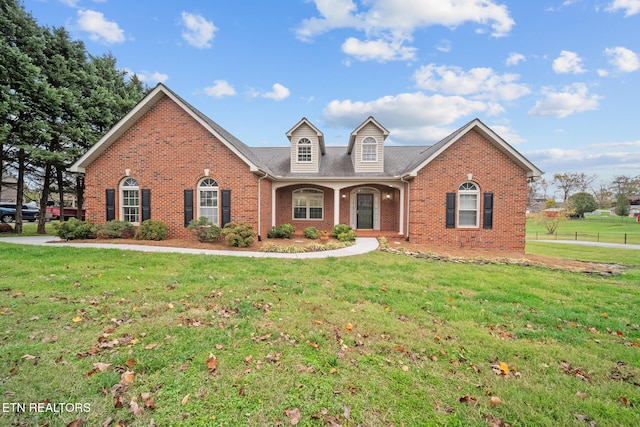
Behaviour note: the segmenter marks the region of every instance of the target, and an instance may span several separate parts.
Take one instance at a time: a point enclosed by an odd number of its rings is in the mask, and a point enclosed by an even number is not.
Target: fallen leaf
[[[133,383],[135,379],[135,373],[131,371],[126,371],[121,375],[121,379],[120,384],[127,386],[133,384]]]
[[[619,400],[624,406],[628,406],[629,407],[633,406],[630,401],[626,397],[622,396],[619,399]]]
[[[286,415],[290,420],[291,425],[296,425],[299,423],[301,416],[300,412],[298,408],[294,408],[296,409],[286,409],[285,412]]]
[[[85,422],[84,419],[77,419],[67,424],[66,427],[81,427],[83,426]]]
[[[213,373],[217,368],[218,361],[217,360],[216,356],[214,356],[211,352],[208,359],[207,358],[206,364],[208,368],[210,373]]]
[[[402,365],[402,370],[405,372],[409,371],[410,368],[406,365],[404,365],[403,367]]]
[[[136,360],[131,358],[129,358],[124,364],[130,368],[131,368],[136,364]]]
[[[93,364],[94,370],[98,372],[104,372],[112,364],[107,363],[97,362]]]
[[[132,400],[129,404],[130,407],[129,412],[130,412],[135,416],[133,417],[138,417],[142,414],[143,410],[143,407],[140,407],[137,403],[136,401]]]
[[[491,405],[498,405],[498,404],[502,403],[500,398],[496,396],[492,396],[490,400]]]
[[[75,317],[71,320],[75,323],[81,322],[83,320],[82,317],[78,316]]]
[[[353,328],[352,324],[351,323],[347,323],[345,329],[347,332],[351,332]]]
[[[146,345],[144,348],[148,350],[154,349],[158,344],[156,343],[153,343]]]
[[[473,405],[477,404],[477,399],[468,395],[466,395],[459,398],[459,400],[460,403],[468,404],[472,404]]]
[[[509,373],[509,366],[504,362],[500,362],[498,366],[498,368],[503,374],[504,375],[508,375]]]
[[[52,336],[44,336],[41,341],[44,343],[53,343],[57,341],[58,337],[59,336],[56,335]]]
[[[576,396],[581,399],[586,399],[587,395],[587,393],[578,391],[577,393],[576,391]]]
[[[188,401],[190,397],[190,394],[188,394],[184,396],[181,402],[182,406],[186,405],[186,404]]]
[[[318,344],[310,341],[311,340],[307,340],[306,343],[312,347],[316,349],[318,349]]]
[[[350,419],[350,407],[346,405],[344,405],[344,416],[346,420]]]
[[[37,358],[38,357],[28,354],[26,354],[21,357],[22,358],[28,360],[33,360]]]

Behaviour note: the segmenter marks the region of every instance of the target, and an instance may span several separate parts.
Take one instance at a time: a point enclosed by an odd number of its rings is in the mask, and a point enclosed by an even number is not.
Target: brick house
[[[162,84],[158,84],[141,102],[71,167],[69,171],[85,174],[86,218],[96,224],[119,218],[137,224],[146,219],[162,220],[169,225],[169,237],[190,237],[186,227],[191,220],[203,216],[221,226],[230,221],[250,223],[262,238],[274,226],[289,222],[299,231],[308,226],[330,230],[336,223],[350,224],[355,230],[368,230],[437,246],[473,247],[524,251],[527,182],[542,172],[478,119],[473,120],[433,146],[385,146],[388,131],[371,116],[352,132],[345,146],[327,146],[321,131],[304,117],[286,133],[290,145],[283,147],[249,147]]]

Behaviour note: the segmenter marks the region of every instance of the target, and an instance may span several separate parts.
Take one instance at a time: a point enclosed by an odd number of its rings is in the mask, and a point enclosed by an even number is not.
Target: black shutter
[[[224,227],[227,223],[231,222],[231,212],[230,208],[231,200],[231,190],[222,190],[222,221],[221,226]]]
[[[149,220],[151,217],[150,208],[150,204],[151,194],[150,189],[142,189],[142,221]]]
[[[455,228],[456,204],[456,193],[446,193],[446,228]]]
[[[193,190],[189,189],[184,189],[184,225],[186,228],[193,219],[194,213]]]
[[[115,189],[106,189],[106,221],[110,221],[115,220]]]
[[[493,215],[493,193],[487,192],[489,193],[484,193],[483,224],[483,229],[492,229]]]

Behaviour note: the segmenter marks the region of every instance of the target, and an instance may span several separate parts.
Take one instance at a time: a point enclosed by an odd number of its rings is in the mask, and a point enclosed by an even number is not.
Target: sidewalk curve
[[[305,259],[335,257],[343,257],[364,254],[378,249],[378,242],[376,238],[356,238],[355,244],[345,248],[333,250],[313,252],[295,253],[281,253],[223,250],[214,250],[157,246],[105,243],[76,243],[63,241],[57,237],[48,236],[12,236],[8,237],[4,236],[0,237],[0,242],[16,244],[37,245],[61,247],[66,246],[82,248],[91,248],[114,249],[129,250],[145,252],[157,252],[212,255],[245,257],[264,258],[276,258]],[[53,244],[50,242],[57,242]]]

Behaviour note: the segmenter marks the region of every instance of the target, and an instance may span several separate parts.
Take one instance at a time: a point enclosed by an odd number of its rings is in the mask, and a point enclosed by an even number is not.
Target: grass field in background
[[[109,419],[131,426],[168,425],[289,425],[299,417],[299,426],[338,424],[345,426],[430,425],[483,426],[502,421],[511,425],[584,426],[587,419],[601,426],[630,426],[639,424],[640,342],[640,257],[625,249],[602,250],[539,242],[529,243],[527,251],[588,259],[605,258],[633,266],[623,276],[601,277],[529,267],[443,263],[378,252],[349,258],[313,260],[254,259],[58,247],[36,247],[0,243],[0,357],[3,403],[81,403],[91,412],[0,413],[0,424],[64,425],[82,417],[90,425],[101,425]]]
[[[626,235],[626,244],[640,244],[640,225],[635,218],[625,217],[614,217],[607,215],[596,215],[592,216],[587,216],[583,219],[574,219],[562,221],[559,225],[555,235],[548,235],[545,227],[541,224],[537,224],[534,218],[527,219],[527,237],[528,241],[539,240],[566,240],[597,241],[611,243],[625,243],[625,233]]]

